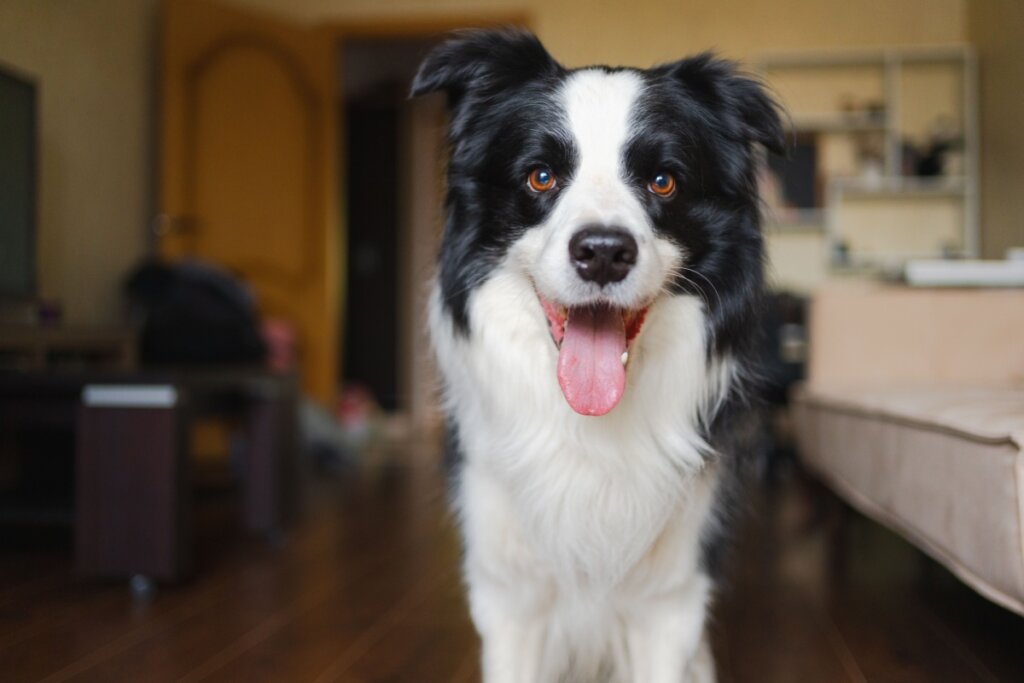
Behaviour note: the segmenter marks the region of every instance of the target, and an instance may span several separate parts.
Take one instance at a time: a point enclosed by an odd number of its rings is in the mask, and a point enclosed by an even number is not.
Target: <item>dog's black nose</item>
[[[603,285],[623,280],[636,262],[638,250],[636,240],[623,229],[611,227],[588,227],[580,230],[571,239],[569,245],[569,254],[572,262],[581,278]]]

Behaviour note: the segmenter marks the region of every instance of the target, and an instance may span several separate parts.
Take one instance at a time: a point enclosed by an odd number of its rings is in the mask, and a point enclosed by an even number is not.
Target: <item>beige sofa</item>
[[[935,290],[869,283],[842,283],[825,286],[813,297],[810,318],[810,355],[808,379],[794,394],[794,413],[801,456],[807,466],[853,506],[905,536],[986,597],[1024,616],[1024,290]]]

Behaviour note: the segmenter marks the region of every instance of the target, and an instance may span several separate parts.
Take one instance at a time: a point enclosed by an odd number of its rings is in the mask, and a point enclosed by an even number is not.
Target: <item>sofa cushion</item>
[[[794,399],[798,437],[805,462],[858,509],[906,536],[988,598],[1024,615],[1024,387],[974,388],[898,388],[886,389],[816,384],[799,389]]]

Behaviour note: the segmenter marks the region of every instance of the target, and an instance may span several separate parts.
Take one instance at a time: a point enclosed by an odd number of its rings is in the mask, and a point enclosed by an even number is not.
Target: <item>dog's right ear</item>
[[[717,120],[727,123],[733,122],[737,135],[748,142],[761,144],[768,150],[777,154],[785,154],[786,149],[785,132],[780,115],[781,109],[768,93],[760,81],[741,72],[735,63],[715,57],[712,53],[707,52],[660,67],[661,73],[666,73],[684,85],[691,94],[716,113]]]
[[[462,32],[433,49],[422,63],[413,81],[411,93],[414,97],[437,91],[446,92],[450,106],[457,104],[468,91],[491,91],[516,85],[531,79],[552,75],[561,69],[534,35],[522,29],[497,29],[493,30],[473,30]]]

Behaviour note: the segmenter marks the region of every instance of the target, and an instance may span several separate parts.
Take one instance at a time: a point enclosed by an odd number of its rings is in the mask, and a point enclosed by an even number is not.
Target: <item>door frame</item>
[[[524,12],[489,13],[410,17],[373,17],[354,19],[328,19],[320,27],[331,36],[336,57],[342,51],[345,41],[370,39],[389,40],[416,39],[471,28],[492,28],[504,26],[532,27],[533,22],[529,14]],[[341,283],[338,313],[340,323],[337,352],[339,382],[346,369],[342,365],[345,330],[348,323],[347,313],[344,309],[350,278],[345,266],[348,256],[347,198],[344,194],[348,179],[347,152],[344,145],[347,138],[347,123],[344,116],[344,107],[340,97],[336,103],[336,146],[338,153],[336,164],[339,214],[337,218],[338,230],[338,254],[339,272],[344,274],[345,281]],[[410,406],[408,392],[413,359],[405,357],[407,353],[405,339],[399,339],[398,382],[400,401],[398,409],[394,415],[396,426],[400,431],[411,432],[430,430],[440,426],[422,418],[423,413]],[[406,260],[400,258],[398,289],[400,316],[410,309],[409,298],[416,293],[412,291],[415,278]],[[399,335],[407,335],[414,326],[408,320],[399,320]],[[403,244],[409,237],[400,223],[399,243]],[[343,68],[339,57],[335,63],[338,69]],[[339,83],[340,74],[336,74]]]

